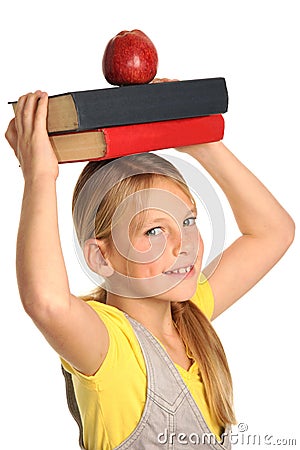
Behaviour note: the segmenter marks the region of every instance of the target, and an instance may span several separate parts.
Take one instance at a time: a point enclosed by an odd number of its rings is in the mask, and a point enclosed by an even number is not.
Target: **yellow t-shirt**
[[[90,300],[89,304],[97,313],[106,326],[109,334],[110,342],[107,355],[102,365],[96,374],[92,376],[86,376],[78,372],[66,362],[62,360],[63,367],[71,373],[77,400],[81,415],[84,432],[84,441],[86,449],[101,450],[110,450],[116,447],[129,436],[136,427],[142,415],[146,399],[146,368],[141,349],[130,323],[118,308]],[[219,438],[221,430],[217,423],[211,417],[206,403],[202,383],[199,378],[197,365],[195,361],[187,371],[175,363],[175,365],[189,389],[211,431]],[[198,284],[197,290],[192,300],[210,320],[213,312],[214,302],[210,284],[206,281]]]

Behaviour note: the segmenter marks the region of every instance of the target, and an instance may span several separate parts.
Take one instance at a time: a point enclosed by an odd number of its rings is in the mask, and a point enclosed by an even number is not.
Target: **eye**
[[[149,230],[145,233],[148,236],[156,236],[162,233],[162,229],[160,227],[156,227],[154,228],[153,228]]]
[[[198,218],[194,217],[192,217],[185,219],[183,222],[183,226],[191,226],[196,224],[196,219]]]

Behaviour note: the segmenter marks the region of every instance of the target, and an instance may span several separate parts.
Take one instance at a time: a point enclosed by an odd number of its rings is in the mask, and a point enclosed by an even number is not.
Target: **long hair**
[[[143,153],[112,160],[93,161],[87,164],[80,175],[74,190],[72,207],[74,224],[78,240],[82,248],[87,240],[92,237],[109,241],[111,237],[112,218],[116,210],[128,196],[140,190],[150,188],[153,184],[156,177],[165,177],[177,184],[188,197],[195,203],[184,179],[177,169],[168,161],[152,153]],[[221,343],[211,323],[201,311],[191,300],[183,302],[171,302],[171,310],[173,319],[184,342],[191,352],[199,367],[199,375],[204,385],[206,398],[211,414],[222,427],[236,423],[233,407],[233,396],[232,381],[225,353]],[[86,301],[92,300],[106,303],[106,291],[102,286],[98,286],[95,290],[82,298]],[[103,195],[107,182],[112,186]],[[83,190],[86,194],[81,198]],[[116,181],[112,184],[112,179]]]

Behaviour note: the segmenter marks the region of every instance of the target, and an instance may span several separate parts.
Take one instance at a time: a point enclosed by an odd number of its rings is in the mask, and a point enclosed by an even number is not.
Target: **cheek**
[[[131,245],[126,256],[131,262],[144,264],[145,265],[149,264],[150,265],[155,263],[161,258],[164,253],[167,244],[166,237],[163,233],[160,235],[152,238],[144,237],[135,240]]]
[[[135,242],[134,248],[132,247],[126,254],[122,254],[115,248],[111,251],[109,260],[114,270],[128,277],[137,278],[150,278],[159,274],[162,272],[162,265],[161,248],[157,248],[155,245],[151,246],[149,244],[141,243],[144,245],[139,245]]]
[[[124,275],[128,274],[127,273],[127,266],[128,262],[126,258],[120,252],[115,246],[112,242],[110,246],[109,254],[107,254],[107,258],[109,262],[115,271]]]
[[[197,242],[198,249],[192,251],[195,251],[194,257],[195,259],[195,263],[196,269],[201,268],[202,264],[203,257],[204,253],[204,244],[203,240],[199,231],[198,231],[196,236],[194,242]]]
[[[160,275],[162,271],[162,262],[159,260],[157,260],[153,262],[141,263],[129,262],[127,268],[127,275],[136,278],[151,278],[155,276]]]
[[[139,238],[137,238],[135,239],[130,241],[130,248],[132,253],[136,252],[139,253],[143,253],[148,252],[151,248],[151,244],[150,239],[143,236]]]
[[[200,253],[202,257],[203,256],[204,250],[204,243],[201,235],[200,232],[198,237],[199,247],[199,255]]]

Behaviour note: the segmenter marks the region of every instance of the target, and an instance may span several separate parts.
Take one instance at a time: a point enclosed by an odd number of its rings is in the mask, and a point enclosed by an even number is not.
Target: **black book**
[[[225,78],[212,78],[188,80],[125,86],[74,92],[51,96],[49,98],[48,121],[47,126],[49,134],[91,130],[99,128],[164,121],[226,113],[228,106],[228,96]],[[14,107],[16,102],[12,102]]]

